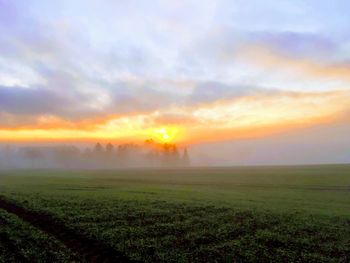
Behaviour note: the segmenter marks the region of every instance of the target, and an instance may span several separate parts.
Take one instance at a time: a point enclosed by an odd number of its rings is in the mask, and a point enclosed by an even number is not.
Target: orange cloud
[[[261,136],[289,129],[322,123],[333,122],[349,110],[349,103],[350,96],[349,91],[343,90],[328,92],[292,92],[270,91],[266,90],[252,95],[247,95],[239,98],[223,100],[195,106],[179,107],[173,107],[159,111],[119,116],[107,116],[103,118],[89,119],[73,123],[54,116],[44,116],[38,117],[34,125],[11,128],[0,128],[0,140],[5,141],[77,141],[106,140],[118,142],[123,141],[143,141],[149,138],[160,139],[158,131],[162,129],[173,131],[171,140],[181,143],[193,143],[205,141],[213,141],[236,138]]]
[[[265,69],[270,68],[277,71],[284,70],[309,77],[315,77],[321,79],[333,79],[345,81],[347,82],[350,81],[350,65],[332,64],[326,64],[319,61],[315,61],[308,59],[299,59],[281,55],[276,53],[269,49],[259,46],[248,46],[250,47],[245,47],[237,53],[237,57],[246,61],[259,65]]]

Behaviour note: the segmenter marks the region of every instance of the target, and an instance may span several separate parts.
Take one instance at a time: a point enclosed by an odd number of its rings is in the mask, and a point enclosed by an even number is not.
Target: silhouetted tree
[[[94,148],[93,152],[99,154],[103,152],[103,148],[101,144],[99,143],[97,143]]]
[[[171,151],[173,159],[175,160],[173,161],[177,163],[178,162],[180,158],[179,158],[180,156],[176,145],[174,144],[173,143]]]
[[[114,150],[114,146],[110,143],[109,142],[106,146],[106,152],[107,154],[111,154]]]
[[[127,144],[123,144],[116,147],[109,143],[104,146],[99,143],[90,148],[87,148],[81,152],[80,148],[73,146],[60,146],[38,147],[22,147],[14,152],[8,147],[3,148],[0,152],[0,161],[4,162],[0,164],[0,168],[9,167],[10,162],[16,163],[16,161],[27,160],[27,162],[22,162],[20,166],[27,166],[45,168],[50,167],[73,168],[114,168],[120,166],[124,167],[149,166],[189,166],[190,162],[187,149],[180,155],[177,146],[169,143],[165,144],[159,143],[151,139],[145,141],[144,145],[140,145],[131,143]]]
[[[152,139],[149,139],[145,140],[145,145],[151,145],[151,146],[155,144],[154,140]]]
[[[111,168],[115,167],[116,161],[116,155],[114,153],[114,146],[110,143],[108,143],[105,148],[105,152],[103,156],[104,156],[103,160],[101,160],[103,165],[104,165],[104,168]]]
[[[35,162],[36,162],[42,158],[43,156],[42,151],[41,153],[40,149],[32,148],[24,148],[22,152],[24,157],[30,160],[32,168],[36,167],[35,166]]]
[[[184,148],[184,150],[181,162],[183,166],[188,167],[186,166],[190,166],[190,159],[189,157],[187,148]]]
[[[163,147],[163,157],[162,164],[165,166],[177,166],[180,162],[180,160],[178,150],[176,145],[174,144],[164,144]]]
[[[5,159],[4,157],[5,162],[5,166],[9,167],[10,165],[11,167],[13,151],[11,146],[10,145],[6,145],[4,149],[5,157],[4,155]]]

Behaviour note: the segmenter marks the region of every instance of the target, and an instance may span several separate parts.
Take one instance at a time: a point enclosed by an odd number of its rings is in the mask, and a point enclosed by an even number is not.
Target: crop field
[[[24,222],[16,216],[8,213],[3,210],[0,210],[0,221],[1,225],[0,230],[0,262],[36,262],[38,258],[44,262],[52,261],[61,262],[67,262],[74,261],[75,256],[70,250],[65,248],[63,244],[49,236],[45,233]]]
[[[350,165],[208,168],[168,169],[136,169],[107,171],[0,171],[0,261],[5,262],[191,262],[350,262]]]

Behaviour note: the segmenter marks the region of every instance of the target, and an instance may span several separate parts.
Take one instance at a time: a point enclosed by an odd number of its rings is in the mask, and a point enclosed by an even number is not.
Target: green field
[[[326,165],[324,166],[207,168],[145,170],[136,169],[113,171],[0,171],[0,189],[2,198],[35,213],[46,215],[63,225],[67,229],[113,249],[133,260],[152,262],[350,262],[350,165]],[[45,253],[36,253],[40,262],[47,262],[47,258],[53,257],[56,262],[71,262],[72,252],[64,245],[44,231],[34,228],[15,216],[0,209],[0,222],[9,222],[13,225],[0,224],[0,241],[7,240],[0,247],[0,260],[6,258],[7,254],[17,254],[11,257],[26,257],[31,260],[31,254],[26,252],[26,239],[32,240],[30,250],[35,251],[46,238],[49,245]],[[18,235],[14,223],[26,228],[22,235]],[[40,236],[40,241],[32,237]],[[17,251],[8,251],[15,247]]]
[[[68,262],[72,261],[74,256],[72,252],[66,249],[63,244],[28,224],[24,222],[14,215],[8,213],[0,209],[0,224],[1,222],[0,231],[0,262],[21,262],[25,261],[38,262],[38,260],[44,262]]]

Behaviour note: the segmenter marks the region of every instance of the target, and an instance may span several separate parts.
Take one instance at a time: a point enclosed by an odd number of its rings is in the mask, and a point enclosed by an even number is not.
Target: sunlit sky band
[[[257,137],[297,128],[321,124],[348,123],[350,108],[350,51],[349,18],[347,11],[350,7],[348,1],[234,1],[32,1],[0,1],[0,141],[85,141],[97,140],[128,141],[132,140],[141,141],[150,138],[165,142],[193,143],[250,137]]]

